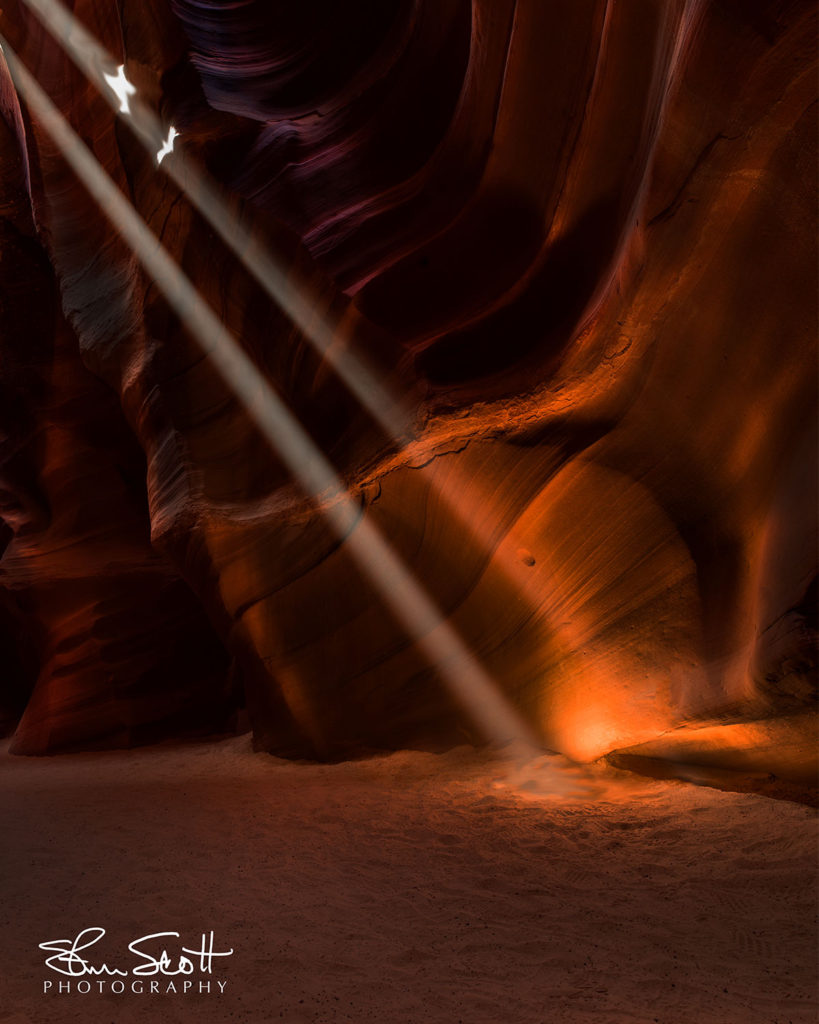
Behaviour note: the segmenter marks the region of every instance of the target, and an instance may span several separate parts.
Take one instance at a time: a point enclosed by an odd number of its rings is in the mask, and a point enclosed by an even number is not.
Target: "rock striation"
[[[684,729],[689,759],[691,727],[726,728],[726,744],[751,746],[744,763],[809,779],[816,693],[816,585],[815,6],[806,2],[538,0],[315,0],[214,5],[203,0],[76,0],[72,11],[112,53],[143,98],[179,133],[178,144],[216,179],[233,207],[350,344],[413,411],[413,435],[405,444],[388,437],[174,185],[20,0],[5,5],[2,31],[101,163],[337,468],[368,522],[377,525],[546,746],[585,761]],[[304,496],[27,109],[2,67],[0,169],[1,396],[0,712],[19,754],[137,743],[194,730],[227,728],[244,707],[259,747],[287,755],[338,759],[368,749],[483,739],[328,526],[320,508]],[[792,759],[754,739],[767,721]]]

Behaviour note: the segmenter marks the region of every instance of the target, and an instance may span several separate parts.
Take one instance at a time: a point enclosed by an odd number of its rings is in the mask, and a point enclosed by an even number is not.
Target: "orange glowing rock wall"
[[[126,66],[128,77],[232,195],[235,207],[416,411],[416,438],[402,451],[380,431],[196,214],[22,5],[6,4],[2,29],[96,155],[325,450],[376,522],[546,744],[581,760],[647,742],[680,724],[782,719],[798,747],[816,697],[815,13],[811,2],[448,0],[211,4],[190,0],[77,0],[73,10]],[[309,502],[304,499],[15,95],[7,75],[2,78],[2,504],[0,626],[5,716],[21,754],[135,741],[227,724],[234,706],[245,702],[258,745],[281,753],[333,757],[370,747],[480,739]]]

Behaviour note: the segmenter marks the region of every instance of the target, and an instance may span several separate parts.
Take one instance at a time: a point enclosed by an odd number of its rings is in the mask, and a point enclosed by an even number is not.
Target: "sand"
[[[252,751],[248,736],[216,743],[34,759],[0,755],[0,798],[3,824],[1,1024],[53,1022],[192,1021],[378,1022],[382,1024],[587,1024],[814,1024],[817,1018],[817,840],[815,811],[803,805],[667,781],[644,780],[604,769],[597,799],[545,801],[492,785],[499,767],[470,748],[442,754],[407,752],[334,766],[286,763]],[[141,962],[127,952],[128,942],[158,931],[180,931],[168,949],[195,948],[212,928],[216,952],[234,948],[210,976],[225,981],[224,993],[43,993],[44,980],[62,980],[45,966],[39,942],[71,936],[92,925],[108,932],[86,956],[128,968]]]

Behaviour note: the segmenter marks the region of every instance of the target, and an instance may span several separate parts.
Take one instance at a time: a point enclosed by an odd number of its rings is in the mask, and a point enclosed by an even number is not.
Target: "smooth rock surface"
[[[538,0],[285,5],[77,0],[74,13],[102,40],[193,161],[201,161],[301,288],[412,410],[415,435],[406,448],[387,438],[20,3],[6,4],[4,32],[78,132],[335,465],[371,523],[378,526],[545,745],[587,761],[693,722],[807,721],[816,688],[815,14],[808,2],[542,3]],[[173,729],[228,726],[237,705],[246,705],[257,745],[279,753],[333,758],[373,748],[483,740],[313,505],[302,494],[15,94],[3,70],[0,172],[3,415],[0,649],[9,650],[0,703],[20,754],[139,741]]]

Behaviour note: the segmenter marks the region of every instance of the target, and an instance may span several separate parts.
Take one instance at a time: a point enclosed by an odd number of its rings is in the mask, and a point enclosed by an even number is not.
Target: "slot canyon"
[[[193,914],[193,881],[175,883],[150,807],[168,805],[168,839],[196,863],[203,842],[202,890],[237,935],[252,917],[255,949],[274,926],[262,911],[268,867],[247,888],[221,877],[276,853],[297,897],[281,911],[306,949],[320,932],[318,961],[278,950],[275,995],[258,968],[250,1003],[152,1003],[158,1019],[601,1024],[809,1024],[815,1019],[817,731],[817,10],[808,0],[80,0],[5,0],[0,9],[0,715],[11,864],[36,862],[38,828],[63,851],[62,862],[36,868],[45,887],[79,873],[78,829],[106,863],[122,857],[146,897],[139,853],[123,853],[123,830],[145,841],[181,920]],[[618,983],[570,981],[549,1001],[527,971],[538,926],[514,900],[548,870],[536,857],[560,833],[561,903],[589,920],[609,890],[645,924],[628,965],[614,954],[628,911],[609,924]],[[426,834],[452,920],[481,914],[444,887],[444,860],[465,849],[470,898],[496,885],[519,945],[448,946],[431,905],[399,936],[386,890],[422,878]],[[683,892],[691,864],[716,863],[744,878],[752,843],[766,841],[748,899],[713,878],[684,913],[686,975],[673,992],[638,985],[658,943],[670,964],[652,873],[633,878],[643,829],[645,858]],[[17,978],[5,1022],[146,1019],[139,999],[33,996]],[[128,208],[100,198],[40,109],[30,74]],[[362,955],[332,983],[338,920],[349,912]],[[703,927],[732,984],[691,967]],[[120,924],[129,939],[165,926],[129,903]],[[234,356],[214,354],[203,328],[210,310]],[[448,990],[425,951],[435,944],[456,976]],[[102,924],[71,906],[59,930]],[[157,274],[133,232],[170,259]],[[39,911],[30,918],[32,948],[49,938]],[[355,831],[384,856],[358,862]],[[123,892],[109,878],[106,914],[113,921]],[[588,923],[573,934],[584,957],[595,930]],[[231,365],[246,366],[247,391],[230,384]],[[516,741],[538,757],[509,767]],[[757,939],[748,921],[773,921],[769,940]],[[490,991],[484,955],[503,967]],[[388,961],[369,930],[404,957]],[[174,300],[177,277],[199,298]]]

